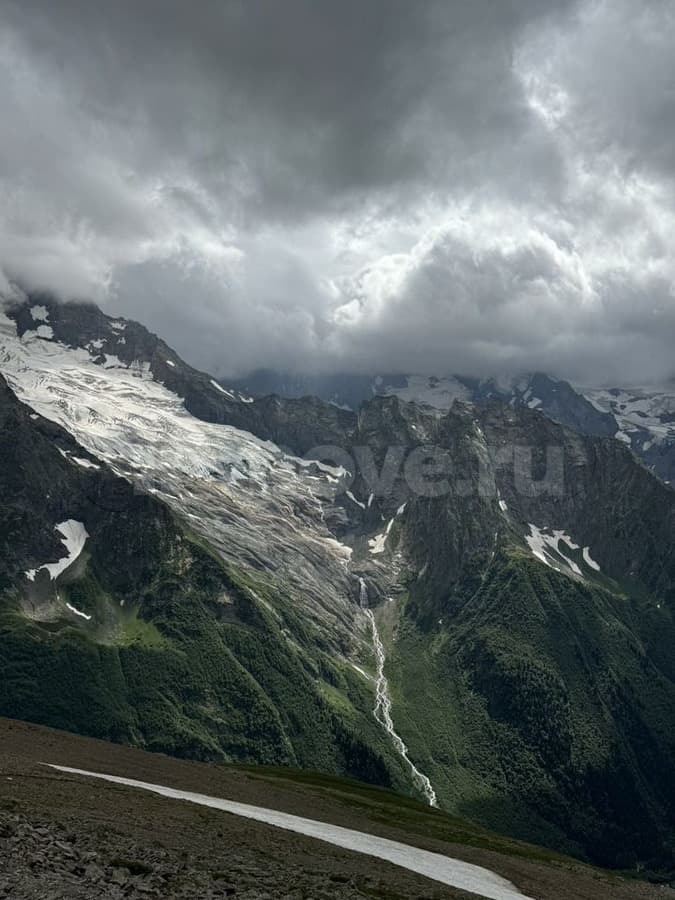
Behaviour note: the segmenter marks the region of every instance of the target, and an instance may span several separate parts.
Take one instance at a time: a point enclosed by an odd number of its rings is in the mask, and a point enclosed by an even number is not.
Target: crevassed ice
[[[0,369],[19,398],[47,419],[57,422],[70,432],[94,457],[107,462],[114,471],[164,500],[185,518],[231,562],[270,573],[320,621],[350,628],[354,613],[347,569],[349,549],[336,540],[322,520],[324,502],[330,502],[336,494],[340,473],[318,463],[297,459],[282,452],[277,446],[230,426],[207,423],[192,417],[178,396],[153,379],[146,363],[129,366],[109,355],[103,365],[94,364],[95,356],[86,349],[72,349],[54,341],[41,340],[34,331],[18,340],[15,323],[0,313]]]

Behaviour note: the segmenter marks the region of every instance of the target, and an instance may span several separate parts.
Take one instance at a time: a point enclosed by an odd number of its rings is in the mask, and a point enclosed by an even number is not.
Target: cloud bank
[[[312,0],[206,0],[190,5],[174,0],[96,5],[80,0],[0,0],[0,122],[0,278],[54,291],[63,297],[92,297],[110,311],[139,319],[160,333],[193,363],[225,376],[264,366],[303,371],[512,373],[538,369],[588,384],[659,380],[674,376],[675,304],[675,154],[675,10],[667,0],[520,0],[323,2]]]

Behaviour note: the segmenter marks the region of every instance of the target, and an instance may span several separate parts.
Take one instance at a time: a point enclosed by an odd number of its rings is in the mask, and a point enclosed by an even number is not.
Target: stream
[[[423,795],[430,806],[437,807],[437,796],[429,778],[416,767],[410,758],[408,748],[395,729],[391,714],[392,702],[387,678],[384,671],[386,659],[385,651],[373,612],[368,606],[368,595],[367,586],[363,578],[359,578],[360,592],[360,605],[369,619],[371,625],[373,645],[377,664],[375,705],[373,711],[374,717],[387,733],[396,751],[410,769],[413,782]]]

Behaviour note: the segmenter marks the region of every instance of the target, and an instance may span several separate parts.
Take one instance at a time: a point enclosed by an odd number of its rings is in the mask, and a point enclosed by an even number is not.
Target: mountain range
[[[374,396],[395,396],[406,401],[425,405],[440,412],[447,412],[456,400],[480,405],[495,399],[512,406],[534,409],[559,423],[586,434],[600,437],[613,436],[622,441],[662,478],[669,482],[675,479],[675,382],[661,386],[581,387],[543,373],[526,374],[517,377],[480,379],[461,376],[390,375],[334,375],[316,376],[296,375],[268,370],[257,370],[244,377],[227,383],[235,389],[257,397],[274,394],[289,398],[315,396],[343,408],[355,410]]]
[[[671,776],[675,747],[675,555],[675,491],[667,484],[675,464],[671,396],[633,390],[583,391],[540,374],[511,382],[402,378],[361,385],[311,396],[278,384],[267,394],[257,381],[224,384],[192,367],[140,324],[106,315],[90,303],[62,303],[42,294],[5,306],[0,322],[0,418],[4,466],[0,472],[0,714],[193,759],[263,763],[304,768],[387,786],[496,830],[606,865],[668,873],[675,869],[675,780]]]

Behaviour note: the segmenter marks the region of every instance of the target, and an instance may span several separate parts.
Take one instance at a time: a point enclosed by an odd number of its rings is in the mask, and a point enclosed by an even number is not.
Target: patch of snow
[[[34,322],[40,322],[49,323],[49,312],[47,308],[43,305],[37,305],[30,308],[30,313]]]
[[[566,544],[571,550],[577,550],[581,548],[562,530],[552,530],[545,528],[541,529],[537,526],[529,523],[530,535],[524,538],[534,556],[551,568],[566,574],[572,573],[581,577],[582,573],[578,565],[566,555],[565,551],[560,544]]]
[[[89,344],[89,348],[92,348],[96,350],[101,350],[104,345],[105,341],[102,339],[92,340]]]
[[[675,392],[672,385],[660,389],[655,387],[641,388],[605,389],[593,389],[579,388],[580,392],[598,411],[612,415],[616,421],[618,430],[615,437],[628,445],[632,444],[630,435],[641,434],[642,443],[644,452],[669,440],[675,439]]]
[[[388,523],[385,531],[368,540],[371,555],[377,555],[383,553],[385,549],[387,537],[388,537],[395,520],[391,519]]]
[[[307,458],[301,458],[293,457],[295,464],[300,468],[316,468],[324,475],[327,480],[336,485],[347,473],[345,469],[341,466],[336,467],[317,459],[311,457]]]
[[[38,414],[35,413],[31,413],[29,417],[33,420],[37,420],[40,418]]]
[[[67,555],[54,563],[47,563],[25,573],[28,580],[34,581],[37,573],[43,569],[47,569],[51,579],[54,580],[68,568],[80,555],[89,536],[83,523],[71,519],[56,525],[55,529],[62,537],[62,542],[65,546]]]
[[[117,356],[113,354],[103,354],[104,360],[102,366],[107,369],[114,368],[129,369],[130,367],[125,363]]]
[[[53,339],[54,335],[53,329],[48,325],[39,325],[36,330],[38,337],[42,339],[49,340]]]
[[[356,498],[353,493],[349,489],[345,492],[347,497],[360,507],[365,510],[366,508],[366,504]]]
[[[506,879],[486,868],[399,842],[346,828],[293,815],[284,812],[121,777],[51,764],[50,768],[67,774],[99,779],[107,782],[150,792],[169,799],[187,802],[221,811],[318,840],[343,849],[383,860],[442,884],[492,900],[531,900]]]
[[[351,407],[347,404],[341,403],[335,400],[329,400],[328,403],[333,406],[339,409],[347,411],[353,411]]]
[[[62,449],[58,448],[60,454],[67,460],[76,464],[85,469],[100,469],[100,466],[86,459],[72,456],[70,452]]]
[[[82,458],[73,456],[71,457],[72,461],[81,467],[87,469],[99,470],[101,467],[94,463],[89,460]]]
[[[395,396],[404,401],[422,403],[435,409],[447,412],[453,405],[456,400],[470,401],[471,397],[469,389],[455,378],[436,378],[418,375],[411,375],[406,378],[406,387],[386,386],[384,393],[388,396]]]
[[[66,603],[67,608],[75,615],[89,621],[92,619],[92,616],[85,613],[79,610],[73,606],[69,603]]]
[[[351,666],[368,681],[372,681],[372,677],[362,668],[356,664],[350,661]]]
[[[582,553],[583,551],[583,558],[586,564],[591,568],[597,571],[601,571],[599,564],[593,560],[590,554],[590,547],[584,547]]]
[[[232,400],[236,400],[236,399],[233,393],[229,391],[224,388],[217,382],[213,379],[210,379],[210,383],[214,388],[227,397]]]
[[[110,325],[111,329],[117,332],[121,332],[125,330],[127,326],[127,322],[123,319],[118,319],[120,320],[115,320],[111,321]]]
[[[508,506],[506,502],[502,499],[499,499],[499,503],[500,509],[504,512],[508,511]]]
[[[247,404],[251,404],[254,403],[254,398],[246,395],[239,394],[239,398],[241,402],[243,402]]]
[[[174,368],[176,367],[174,362],[171,360],[166,360],[166,363],[169,367]]]
[[[371,493],[368,498],[367,503],[368,508],[370,508],[373,502],[374,498],[374,495],[375,494]]]

